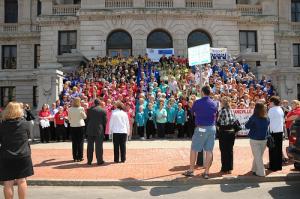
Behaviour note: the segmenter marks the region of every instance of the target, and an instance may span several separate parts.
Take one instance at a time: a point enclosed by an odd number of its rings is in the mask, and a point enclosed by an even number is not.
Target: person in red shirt
[[[67,114],[62,106],[61,107],[60,105],[59,110],[55,115],[54,120],[54,124],[58,142],[62,139],[63,143],[65,141],[67,137],[66,136],[66,131],[65,122],[67,115]]]
[[[289,112],[288,113],[286,117],[286,125],[288,136],[289,138],[290,133],[290,129],[293,123],[300,115],[300,101],[296,100],[294,100],[291,102],[292,110]]]
[[[51,114],[49,109],[49,105],[48,104],[44,104],[42,107],[42,109],[39,113],[40,125],[40,138],[42,143],[44,143],[44,140],[47,143],[49,143],[50,135],[50,122]]]

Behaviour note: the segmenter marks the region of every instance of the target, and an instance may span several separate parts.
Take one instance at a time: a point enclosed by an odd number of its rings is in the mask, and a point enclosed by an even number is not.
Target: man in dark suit
[[[87,126],[86,133],[88,137],[87,155],[88,165],[91,165],[93,160],[94,147],[94,143],[96,147],[96,152],[97,164],[100,165],[104,164],[103,157],[103,145],[104,135],[107,119],[106,112],[100,106],[100,101],[99,99],[95,99],[94,104],[94,106],[89,109],[88,108],[87,117]]]

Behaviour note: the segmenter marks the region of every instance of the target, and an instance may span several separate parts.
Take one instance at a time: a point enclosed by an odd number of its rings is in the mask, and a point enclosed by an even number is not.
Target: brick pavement
[[[141,141],[128,144],[127,155],[127,159],[126,163],[121,163],[117,164],[113,163],[113,151],[111,147],[111,143],[105,143],[104,148],[104,160],[107,162],[102,166],[97,166],[95,163],[91,166],[86,165],[86,160],[80,163],[74,163],[72,160],[72,153],[70,147],[70,143],[64,143],[68,147],[58,147],[54,144],[44,145],[39,144],[32,147],[32,156],[34,164],[35,175],[29,178],[35,180],[41,179],[54,180],[113,180],[129,180],[134,179],[147,181],[148,180],[172,180],[182,177],[181,173],[188,168],[189,160],[189,151],[190,141],[169,141],[153,143],[154,142]],[[251,168],[252,158],[250,147],[247,140],[237,140],[234,150],[234,168],[233,172],[230,176],[248,176]],[[214,151],[214,161],[211,169],[212,177],[219,177],[223,176],[219,173],[220,167],[220,154],[217,142]],[[282,171],[268,173],[269,176],[285,175],[291,173],[300,173],[295,171],[292,163],[284,166]],[[203,172],[203,168],[197,168],[195,174],[199,176]],[[268,163],[267,150],[265,151],[264,162]],[[84,156],[86,158],[86,149]],[[62,146],[62,144],[57,145]]]

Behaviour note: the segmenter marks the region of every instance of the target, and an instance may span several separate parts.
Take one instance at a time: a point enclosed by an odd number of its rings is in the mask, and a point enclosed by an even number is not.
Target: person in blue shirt
[[[146,138],[149,139],[150,139],[151,136],[152,140],[154,138],[156,133],[155,124],[155,111],[153,109],[153,104],[151,101],[148,105],[148,106],[144,114],[146,126]]]
[[[267,138],[266,140],[267,134],[267,133],[270,122],[267,116],[267,109],[263,103],[257,103],[254,109],[254,113],[249,119],[246,123],[245,126],[247,129],[251,129],[248,135],[250,138],[250,144],[253,156],[253,160],[252,169],[253,174],[259,176],[265,176],[265,170],[263,160],[263,155],[266,148]]]
[[[241,64],[244,71],[248,74],[249,72],[249,66],[246,62],[245,64],[245,59],[243,59]]]
[[[168,134],[174,134],[175,127],[176,111],[174,107],[173,108],[170,101],[169,101],[166,109],[167,111],[167,117],[166,132]]]
[[[178,111],[176,117],[176,124],[178,131],[178,138],[183,138],[184,136],[184,125],[186,121],[186,113],[184,109],[182,108],[182,104],[180,103],[178,103]]]
[[[140,105],[139,108],[139,110],[137,114],[136,115],[135,121],[137,125],[138,134],[142,140],[146,139],[144,137],[144,130],[145,122],[144,109],[143,105]]]

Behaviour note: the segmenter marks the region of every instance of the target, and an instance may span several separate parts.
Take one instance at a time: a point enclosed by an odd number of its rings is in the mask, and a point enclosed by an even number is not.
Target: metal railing
[[[105,0],[105,8],[132,8],[133,6],[133,0]]]
[[[11,23],[6,23],[4,24],[3,25],[3,32],[18,32],[18,24],[14,23],[9,24]]]
[[[145,7],[148,8],[173,8],[173,0],[145,0]]]
[[[188,8],[212,8],[213,6],[213,1],[211,0],[185,0],[185,7]]]
[[[238,3],[237,8],[241,13],[243,15],[262,15],[263,13],[262,9],[262,5],[251,5],[243,4],[239,4]]]
[[[52,10],[53,15],[76,15],[77,11],[80,9],[80,5],[76,5],[68,4],[64,5],[60,4],[62,5],[53,5],[53,12]]]

